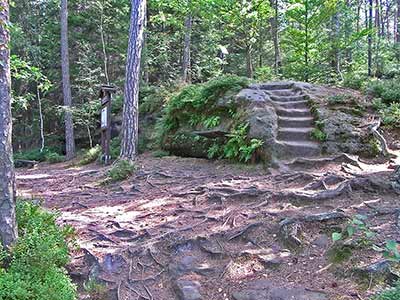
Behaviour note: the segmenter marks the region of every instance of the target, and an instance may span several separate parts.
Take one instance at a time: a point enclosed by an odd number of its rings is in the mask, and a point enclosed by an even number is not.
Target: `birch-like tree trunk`
[[[121,151],[120,155],[121,159],[134,160],[137,154],[138,136],[138,107],[139,89],[140,73],[141,55],[143,44],[145,22],[146,4],[146,0],[131,0],[131,19],[129,33],[129,38],[127,58],[126,69],[126,75],[124,93],[122,132]]]
[[[15,214],[15,179],[13,162],[12,139],[11,93],[10,57],[9,44],[10,39],[9,28],[9,7],[8,0],[0,0],[0,89],[0,241],[3,247],[8,248],[14,243],[17,238],[17,228]]]
[[[69,160],[75,157],[75,151],[74,130],[72,113],[71,109],[72,107],[72,100],[70,78],[69,56],[68,43],[68,0],[61,0],[61,13],[60,11],[61,19],[61,60],[62,72],[63,92],[65,112],[64,118],[65,126],[66,153],[66,159]]]
[[[188,83],[190,83],[191,79],[190,75],[191,55],[191,43],[192,21],[192,16],[190,12],[189,12],[185,20],[185,29],[184,48],[183,52],[182,71],[182,81]]]

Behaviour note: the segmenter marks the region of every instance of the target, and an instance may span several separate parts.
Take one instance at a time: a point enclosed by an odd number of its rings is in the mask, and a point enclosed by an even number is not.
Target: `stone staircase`
[[[277,156],[281,158],[300,157],[310,157],[319,156],[321,152],[319,143],[311,140],[311,133],[314,128],[314,119],[308,106],[307,96],[299,89],[294,89],[294,84],[285,82],[280,83],[275,83],[262,84],[260,88],[269,95],[273,105],[275,107],[278,117],[278,134],[275,148]]]

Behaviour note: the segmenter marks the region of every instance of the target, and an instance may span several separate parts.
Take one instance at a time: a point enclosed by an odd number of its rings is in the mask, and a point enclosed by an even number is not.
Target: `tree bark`
[[[369,31],[368,38],[368,76],[372,76],[372,37],[373,17],[373,0],[369,0],[368,9],[368,27]]]
[[[0,59],[1,63],[0,70],[0,241],[3,247],[7,249],[17,240],[17,229],[15,213],[15,179],[13,162],[12,139],[11,93],[10,57],[9,44],[10,40],[9,27],[9,5],[7,0],[0,0]]]
[[[254,77],[254,73],[252,57],[252,46],[250,45],[249,44],[246,48],[246,60],[247,76],[248,78],[252,78]]]
[[[38,104],[39,113],[40,131],[41,146],[40,151],[41,152],[44,150],[45,146],[45,142],[44,127],[44,122],[42,108],[42,101],[41,99],[39,87],[38,86],[36,87]]]
[[[140,73],[141,55],[143,44],[145,22],[146,4],[146,0],[131,0],[131,20],[129,32],[129,40],[127,57],[126,72],[124,95],[123,118],[122,127],[122,134],[121,151],[120,155],[121,159],[134,160],[137,154],[138,134],[138,107],[139,89]]]
[[[66,154],[66,159],[69,160],[75,157],[75,151],[74,130],[72,112],[71,110],[72,106],[72,100],[70,78],[69,56],[68,43],[68,0],[61,0],[61,60],[62,72],[63,92],[65,111],[64,119],[65,125]]]
[[[270,18],[270,22],[274,47],[274,63],[275,73],[276,75],[280,74],[281,70],[281,57],[279,43],[278,22],[278,15],[279,11],[278,4],[278,0],[270,0],[270,4],[271,6],[274,10],[274,16]]]
[[[396,42],[399,43],[400,43],[400,0],[397,0],[397,7],[396,22],[395,20],[396,26]]]
[[[186,18],[185,23],[185,27],[184,48],[183,54],[182,73],[182,81],[188,83],[192,82],[191,81],[190,71],[191,61],[191,43],[192,21],[192,16],[189,12]]]

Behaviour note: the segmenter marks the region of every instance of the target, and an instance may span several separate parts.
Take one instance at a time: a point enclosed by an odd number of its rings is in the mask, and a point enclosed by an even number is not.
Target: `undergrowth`
[[[379,114],[382,119],[383,125],[390,127],[399,128],[400,128],[400,103],[396,103],[386,104],[382,99],[378,98],[377,98],[373,100],[373,107]]]
[[[117,160],[113,165],[106,175],[106,178],[103,183],[108,184],[117,182],[122,181],[126,179],[130,176],[132,175],[135,170],[135,165],[132,163],[126,160]]]
[[[39,162],[43,162],[56,163],[62,162],[65,160],[64,156],[60,155],[55,149],[51,148],[44,148],[42,152],[40,149],[34,149],[26,151],[19,151],[14,153],[14,160],[27,160]]]
[[[398,78],[387,80],[380,80],[372,81],[367,85],[366,92],[370,95],[376,98],[380,98],[384,104],[390,105],[394,102],[395,103],[400,103],[400,82]]]
[[[0,261],[0,300],[73,300],[77,298],[76,288],[72,283],[66,272],[65,267],[69,260],[69,246],[74,245],[74,232],[72,227],[66,226],[62,227],[56,224],[57,215],[43,210],[39,205],[23,201],[18,201],[16,214],[17,216],[19,238],[9,254],[1,250]]]
[[[373,299],[377,300],[396,300],[400,299],[400,282],[394,287],[381,292],[381,293]]]
[[[98,160],[101,155],[102,150],[100,146],[98,145],[96,145],[96,146],[85,151],[83,155],[81,160],[78,163],[78,165],[82,165],[81,166],[89,164],[94,162]]]
[[[238,92],[249,85],[249,79],[235,76],[227,76],[212,80],[207,83],[190,85],[184,88],[178,93],[171,97],[166,106],[163,117],[157,126],[159,134],[159,138],[161,146],[169,150],[165,145],[169,143],[176,144],[178,140],[183,141],[195,147],[198,145],[207,145],[206,153],[209,158],[225,158],[244,162],[248,162],[262,145],[262,141],[248,137],[249,125],[243,121],[243,118],[237,110],[237,106],[231,101]],[[194,136],[190,139],[191,134],[185,134],[185,129],[187,133],[194,132],[200,128],[207,130],[211,130],[221,125],[222,120],[231,120],[229,132],[225,137],[221,138],[209,139],[198,136],[198,138]],[[200,140],[206,140],[201,143]],[[185,139],[181,138],[185,135]]]

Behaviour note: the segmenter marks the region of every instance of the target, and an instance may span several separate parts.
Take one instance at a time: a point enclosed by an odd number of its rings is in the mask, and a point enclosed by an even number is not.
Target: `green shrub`
[[[400,128],[400,102],[398,103],[393,103],[385,109],[381,110],[381,114],[384,126],[385,125]]]
[[[165,157],[170,155],[170,153],[166,151],[162,150],[155,150],[157,151],[153,151],[152,154],[153,157],[160,158]]]
[[[258,149],[263,145],[263,141],[257,139],[253,139],[249,140],[247,137],[247,134],[249,126],[248,124],[242,124],[233,129],[231,133],[228,136],[228,140],[223,149],[223,155],[225,158],[238,160],[242,162],[248,162],[252,158],[254,153]]]
[[[168,139],[168,144],[175,142],[177,136],[182,136],[180,129],[187,130],[198,130],[198,128],[212,129],[220,125],[222,120],[227,119],[234,120],[229,126],[230,135],[225,138],[214,139],[210,138],[202,143],[204,152],[211,158],[221,157],[243,161],[244,162],[249,161],[257,149],[261,147],[263,142],[255,139],[251,140],[247,137],[248,129],[248,125],[243,126],[240,122],[243,120],[242,116],[237,113],[235,105],[230,103],[233,98],[240,90],[249,85],[249,79],[235,76],[226,76],[214,79],[206,83],[186,86],[178,93],[172,96],[168,102],[165,109],[165,114],[156,127],[161,146],[165,145]],[[224,105],[218,105],[218,101],[223,101]],[[197,145],[201,145],[200,141],[194,141]]]
[[[343,86],[354,89],[359,90],[363,88],[368,79],[368,76],[364,74],[350,73],[348,73],[344,75]]]
[[[396,300],[400,299],[400,283],[398,283],[395,287],[388,289],[380,293],[375,299],[376,300]]]
[[[171,97],[166,107],[164,116],[161,122],[162,135],[169,133],[176,130],[182,126],[189,125],[193,127],[212,117],[214,121],[209,123],[210,126],[217,123],[218,118],[229,113],[228,111],[219,110],[216,106],[217,100],[223,97],[228,98],[234,95],[249,84],[249,79],[235,76],[227,76],[225,77],[217,78],[206,83],[200,84],[190,85],[184,88],[177,94]]]
[[[378,98],[381,98],[384,103],[389,104],[393,102],[400,103],[400,81],[397,79],[393,79],[389,80],[381,80],[371,81],[368,85],[366,90],[368,94]]]
[[[65,161],[65,157],[59,154],[54,152],[49,152],[51,153],[46,154],[45,158],[47,162],[51,163],[51,164],[55,163],[59,163]]]
[[[25,151],[14,152],[14,159],[17,160],[30,160],[40,162],[48,161],[48,159],[51,159],[57,156],[56,155],[61,159],[61,157],[55,149],[51,148],[44,148],[41,152],[39,148]]]
[[[19,238],[8,257],[2,256],[2,260],[0,265],[5,265],[6,260],[9,266],[0,270],[0,300],[74,300],[77,296],[75,287],[68,276],[64,267],[69,261],[69,246],[73,242],[74,232],[72,228],[68,226],[61,227],[56,224],[57,215],[45,211],[38,205],[27,202],[20,201],[17,205],[17,217]]]
[[[132,163],[126,160],[118,160],[107,173],[107,177],[104,183],[108,184],[109,183],[114,183],[120,181],[122,181],[126,179],[134,173],[135,167]]]
[[[328,104],[334,106],[334,105],[349,104],[356,104],[356,100],[355,99],[352,95],[344,94],[340,94],[336,95],[330,96],[328,98]]]
[[[81,160],[80,160],[78,164],[81,165],[86,165],[96,161],[97,160],[98,160],[101,155],[102,151],[101,147],[98,145],[88,150],[83,154],[83,156]]]
[[[113,160],[117,159],[120,155],[121,145],[121,139],[118,137],[116,137],[112,139],[110,143],[110,155]]]
[[[319,141],[324,142],[326,141],[328,137],[327,134],[320,129],[319,128],[315,128],[311,133],[311,137],[316,140]]]

